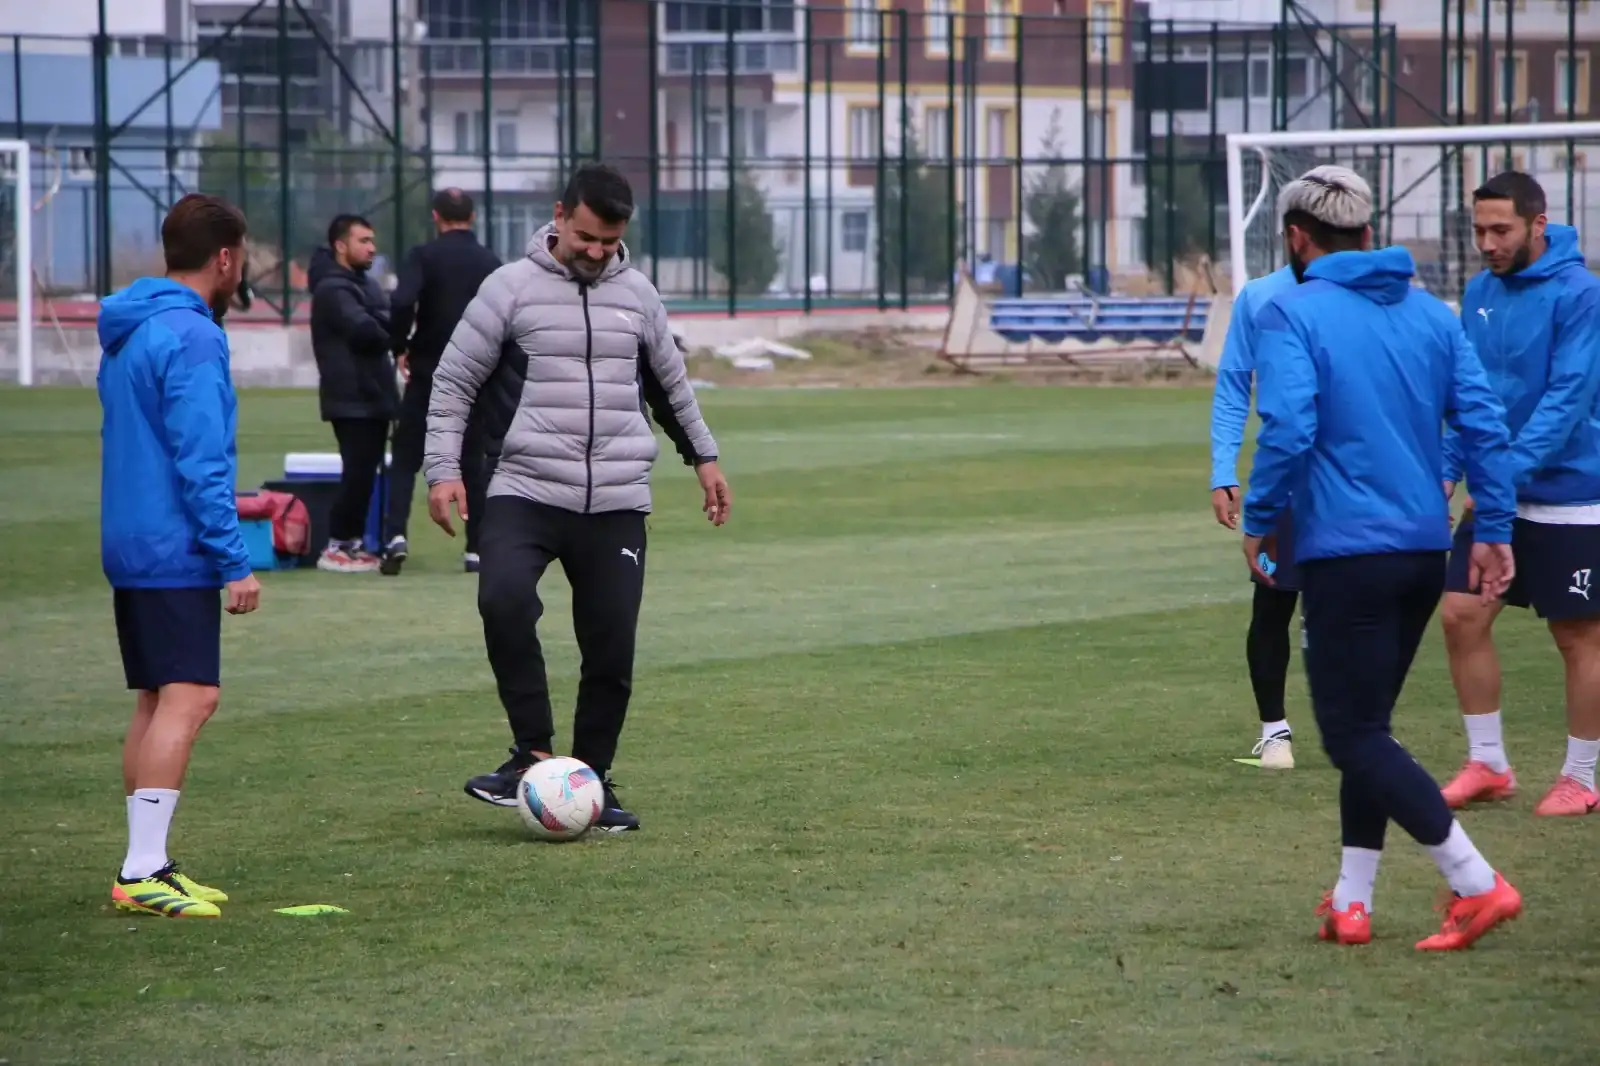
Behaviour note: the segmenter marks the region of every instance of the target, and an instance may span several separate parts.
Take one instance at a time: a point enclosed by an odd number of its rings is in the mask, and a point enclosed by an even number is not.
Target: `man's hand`
[[[1495,544],[1475,543],[1472,548],[1469,565],[1468,587],[1477,589],[1484,604],[1491,604],[1503,596],[1515,577],[1515,564],[1512,550],[1509,544]]]
[[[1213,489],[1211,496],[1214,516],[1219,524],[1232,531],[1238,529],[1239,507],[1237,496],[1237,486]]]
[[[463,522],[470,521],[468,512],[467,495],[464,483],[459,480],[436,483],[429,488],[428,503],[430,518],[453,538],[456,534],[451,519],[451,509],[452,503]]]
[[[732,503],[731,490],[716,461],[699,464],[696,468],[696,474],[704,493],[703,510],[714,526],[722,526],[728,519]]]
[[[397,370],[404,381],[409,383],[410,377],[409,359],[405,353],[401,353],[396,356],[395,362]]]
[[[1271,588],[1275,586],[1274,578],[1261,567],[1260,558],[1263,552],[1272,553],[1275,538],[1272,534],[1266,537],[1248,536],[1243,537],[1243,550],[1251,572]]]
[[[1444,480],[1442,483],[1444,493],[1447,500],[1452,499],[1456,488],[1456,482],[1449,480]]]
[[[226,597],[226,612],[235,615],[241,615],[255,611],[259,607],[260,586],[256,577],[251,573],[238,580],[226,583],[225,587]]]

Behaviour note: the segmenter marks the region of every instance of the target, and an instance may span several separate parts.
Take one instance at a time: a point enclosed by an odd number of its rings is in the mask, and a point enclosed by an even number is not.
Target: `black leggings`
[[[1290,659],[1290,631],[1298,597],[1296,592],[1281,590],[1257,583],[1255,587],[1246,651],[1251,682],[1261,723],[1277,722],[1285,720],[1285,692]]]
[[[380,419],[335,419],[332,423],[340,453],[342,469],[338,494],[329,514],[329,540],[345,543],[357,542],[362,539],[371,498],[379,467],[383,460],[389,432],[389,421]]]

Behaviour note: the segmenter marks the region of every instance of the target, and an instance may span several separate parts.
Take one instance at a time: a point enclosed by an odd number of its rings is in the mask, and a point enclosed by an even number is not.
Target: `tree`
[[[732,234],[725,202],[713,205],[709,222],[708,259],[712,268],[727,279],[735,292],[741,294],[763,294],[778,274],[780,267],[780,253],[776,242],[774,225],[763,190],[745,166],[735,163],[726,195],[732,198]]]
[[[1052,161],[1042,172],[1036,172],[1025,184],[1023,207],[1025,218],[1032,232],[1026,236],[1024,260],[1031,286],[1052,292],[1065,290],[1067,277],[1084,271],[1080,246],[1082,197],[1079,190],[1069,181],[1066,164]],[[1059,160],[1064,152],[1060,113],[1057,109],[1052,115],[1041,143],[1042,153],[1051,160]]]
[[[960,228],[954,225],[954,210],[946,167],[930,167],[922,156],[914,134],[908,130],[903,144],[906,178],[902,192],[900,159],[886,159],[881,195],[882,216],[879,222],[879,249],[886,290],[913,292],[945,291],[950,283],[961,248]],[[902,202],[905,215],[904,234],[902,238]]]
[[[1215,194],[1221,182],[1214,182],[1213,168],[1204,161],[1175,159],[1169,167],[1159,146],[1151,155],[1147,171],[1150,214],[1146,224],[1151,251],[1149,261],[1152,271],[1163,272],[1169,263],[1181,262],[1201,253],[1211,254],[1213,238],[1218,235],[1215,220]]]

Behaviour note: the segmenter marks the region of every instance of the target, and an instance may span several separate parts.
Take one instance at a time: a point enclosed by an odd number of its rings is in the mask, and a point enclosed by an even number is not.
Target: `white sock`
[[[148,876],[167,865],[169,861],[166,848],[168,832],[179,796],[177,789],[136,789],[128,801],[129,847],[120,875],[125,880]]]
[[[1595,787],[1595,774],[1597,763],[1600,758],[1600,740],[1584,740],[1569,736],[1566,759],[1562,771],[1562,775],[1574,779],[1592,791]]]
[[[1288,722],[1284,719],[1274,722],[1261,722],[1261,735],[1263,740],[1267,740],[1279,734],[1287,734],[1291,732]]]
[[[1459,821],[1453,821],[1449,835],[1443,843],[1427,849],[1452,890],[1461,897],[1477,895],[1493,890],[1495,883],[1495,872],[1471,841]]]
[[[1463,715],[1469,742],[1469,760],[1483,763],[1497,773],[1505,773],[1510,767],[1503,743],[1501,712],[1497,710],[1491,714]]]
[[[1371,914],[1375,882],[1382,851],[1348,846],[1343,848],[1340,874],[1334,890],[1333,905],[1336,910],[1348,910],[1353,903],[1359,902],[1363,904],[1368,914]]]

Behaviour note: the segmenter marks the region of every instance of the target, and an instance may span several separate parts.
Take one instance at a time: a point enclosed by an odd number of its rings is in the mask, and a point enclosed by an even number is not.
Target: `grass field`
[[[497,763],[507,742],[457,544],[419,525],[415,560],[400,580],[308,572],[266,575],[262,611],[227,623],[223,710],[203,735],[176,823],[174,851],[194,874],[235,894],[220,923],[117,916],[107,895],[125,841],[117,749],[127,710],[97,546],[98,413],[92,391],[0,391],[0,802],[5,812],[0,848],[0,1058],[13,1064],[595,1062],[626,1064],[1096,1064],[1383,1063],[1452,1066],[1589,1063],[1599,1033],[1600,897],[1594,890],[1595,823],[1534,821],[1530,809],[1563,754],[1558,661],[1534,620],[1506,617],[1509,743],[1530,796],[1468,817],[1469,830],[1526,894],[1526,917],[1465,955],[1421,957],[1410,945],[1434,928],[1435,871],[1397,830],[1378,886],[1375,944],[1341,951],[1315,942],[1311,909],[1337,871],[1336,779],[1317,747],[1297,663],[1290,697],[1301,769],[1274,777],[1239,766],[1256,732],[1241,656],[1249,592],[1235,540],[1212,524],[1206,499],[1208,393],[1194,389],[1047,389],[1001,386],[897,391],[716,390],[703,397],[738,497],[733,523],[715,532],[698,515],[692,477],[675,463],[660,466],[636,696],[616,775],[645,832],[563,846],[527,842],[514,815],[464,798],[460,781]],[[331,447],[310,394],[249,393],[242,400],[240,453],[246,485],[278,472],[284,452]],[[1463,747],[1436,632],[1425,646],[1399,716],[1402,737],[1436,775],[1455,769]],[[560,573],[552,573],[545,634],[560,701],[570,701],[576,667]],[[272,909],[320,901],[349,908],[345,917],[294,920]]]

